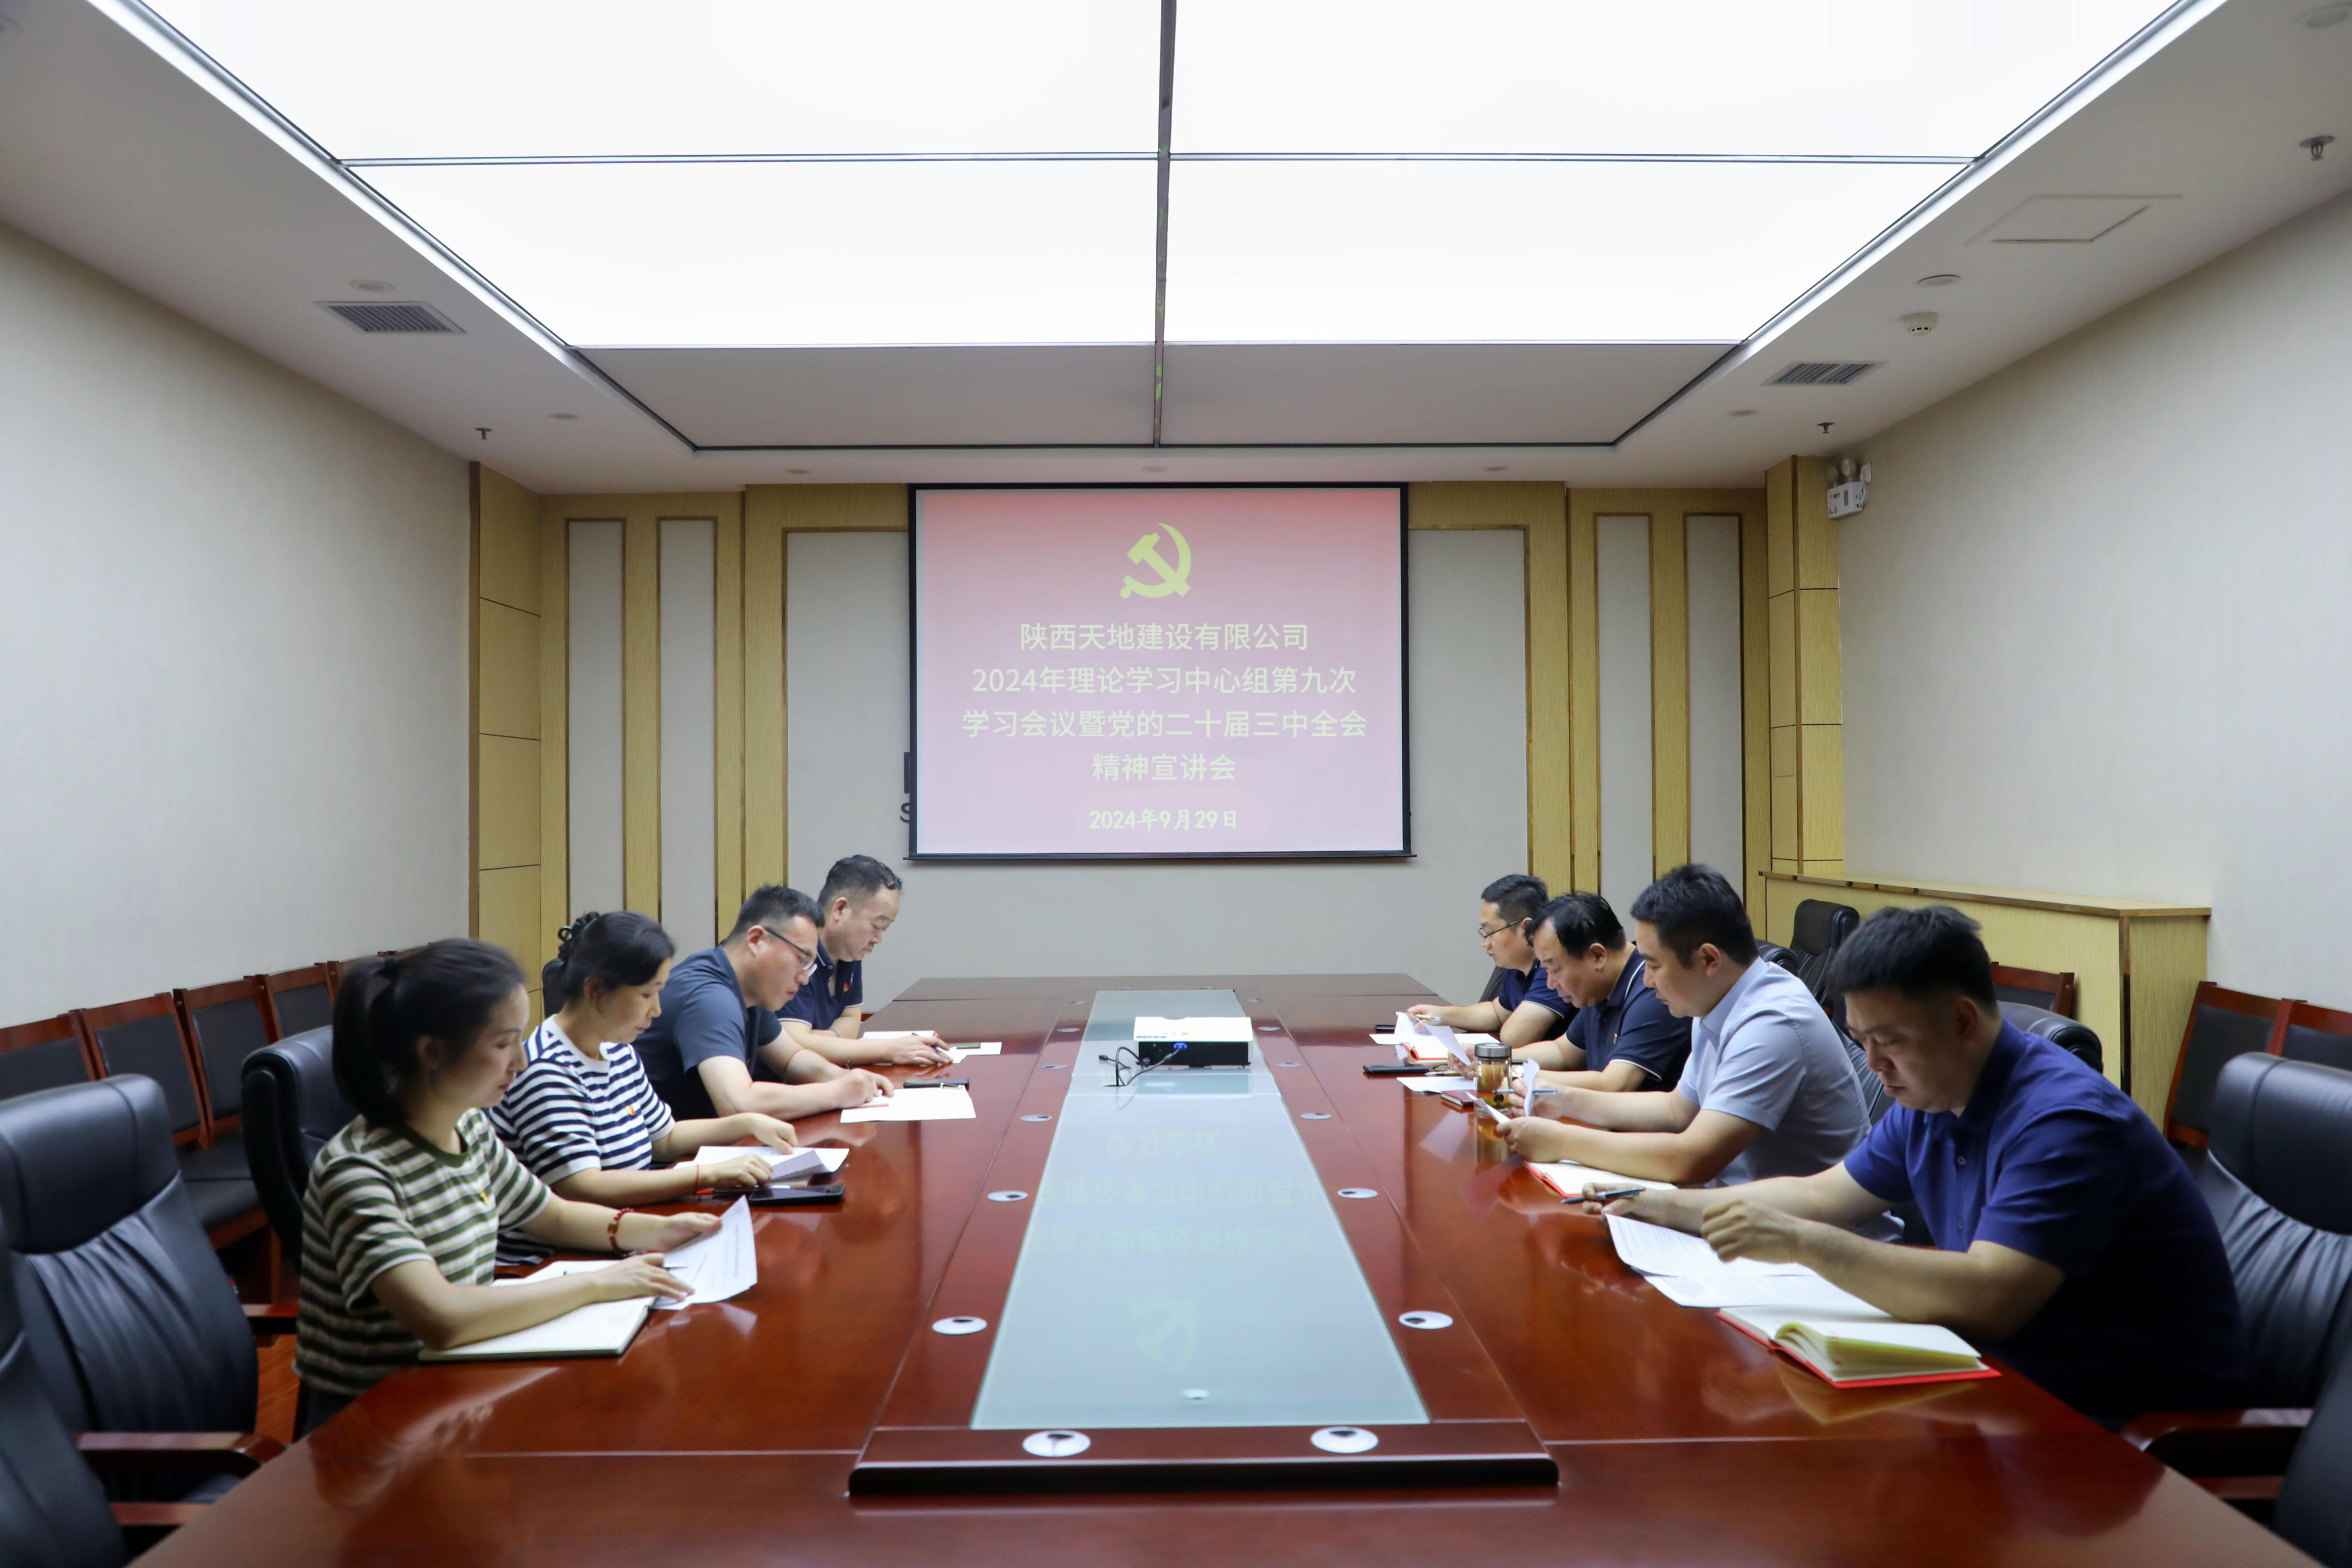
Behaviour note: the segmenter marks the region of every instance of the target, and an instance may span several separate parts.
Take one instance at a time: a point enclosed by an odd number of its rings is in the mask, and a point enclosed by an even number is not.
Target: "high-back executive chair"
[[[299,1270],[301,1253],[302,1209],[310,1168],[323,1144],[356,1115],[335,1082],[331,1062],[331,1027],[321,1027],[291,1036],[248,1057],[244,1063],[243,1099],[247,1119],[246,1143],[254,1182],[289,1268]]]

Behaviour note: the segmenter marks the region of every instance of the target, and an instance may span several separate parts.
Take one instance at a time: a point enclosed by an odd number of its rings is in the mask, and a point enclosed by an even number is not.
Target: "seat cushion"
[[[200,1224],[208,1231],[256,1210],[260,1206],[255,1184],[249,1179],[192,1181],[186,1184],[186,1189]]]
[[[250,1180],[252,1175],[242,1137],[236,1132],[225,1136],[210,1149],[186,1148],[177,1151],[178,1166],[183,1178],[191,1182],[229,1180]]]

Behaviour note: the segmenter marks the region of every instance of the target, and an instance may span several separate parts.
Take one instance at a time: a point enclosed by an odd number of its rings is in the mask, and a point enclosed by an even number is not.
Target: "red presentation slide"
[[[1400,487],[917,489],[912,537],[915,801],[911,854],[919,858],[1085,858],[1396,855],[1409,851],[1405,735],[1403,494]]]

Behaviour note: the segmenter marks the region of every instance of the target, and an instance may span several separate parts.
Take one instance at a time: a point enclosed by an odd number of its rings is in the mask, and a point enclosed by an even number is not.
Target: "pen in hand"
[[[1647,1189],[1638,1186],[1621,1187],[1602,1189],[1571,1197],[1565,1197],[1560,1200],[1563,1204],[1605,1203],[1638,1195]]]

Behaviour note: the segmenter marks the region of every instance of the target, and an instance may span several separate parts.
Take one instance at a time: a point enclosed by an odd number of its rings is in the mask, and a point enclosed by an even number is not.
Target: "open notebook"
[[[447,1350],[425,1349],[418,1359],[428,1362],[619,1356],[633,1340],[655,1303],[652,1296],[631,1300],[591,1303],[534,1327]],[[613,1266],[610,1260],[554,1261],[523,1279],[494,1279],[493,1289]]]
[[[1808,1311],[1801,1315],[1762,1306],[1725,1308],[1719,1315],[1752,1338],[1788,1355],[1827,1382],[1845,1388],[1898,1384],[1998,1376],[1960,1336],[1937,1325],[1898,1322],[1884,1316]]]

